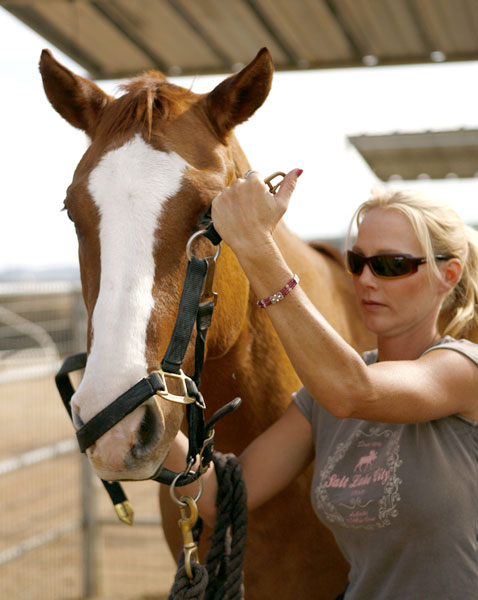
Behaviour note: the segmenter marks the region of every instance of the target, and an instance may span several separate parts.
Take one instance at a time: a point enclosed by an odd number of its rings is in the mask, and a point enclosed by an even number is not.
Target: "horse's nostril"
[[[131,449],[131,454],[136,458],[140,457],[142,453],[154,443],[158,440],[158,423],[152,407],[146,405],[144,415],[136,434],[136,442]]]
[[[80,408],[76,404],[72,404],[71,406],[72,412],[72,419],[74,427],[77,429],[81,428],[84,424],[84,423],[80,416]]]

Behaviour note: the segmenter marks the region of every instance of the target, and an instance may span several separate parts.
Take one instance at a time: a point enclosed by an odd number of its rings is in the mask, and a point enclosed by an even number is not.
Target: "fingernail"
[[[300,175],[304,172],[303,171],[302,169],[298,169],[296,174],[297,178],[301,176]]]

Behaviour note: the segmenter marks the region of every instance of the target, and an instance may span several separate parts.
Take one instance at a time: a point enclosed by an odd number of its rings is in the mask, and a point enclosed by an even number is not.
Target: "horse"
[[[273,64],[269,51],[264,47],[246,67],[225,79],[208,94],[197,94],[169,82],[161,72],[149,71],[123,85],[123,94],[116,98],[107,95],[96,84],[69,71],[47,49],[42,52],[40,67],[45,93],[54,109],[67,121],[87,134],[91,143],[76,168],[63,205],[74,224],[77,236],[82,290],[88,316],[87,363],[82,381],[72,400],[73,421],[77,429],[147,373],[156,370],[172,333],[187,264],[185,245],[215,196],[251,168],[234,134],[234,127],[247,120],[263,104],[271,87]],[[235,396],[242,397],[242,407],[217,425],[215,448],[239,455],[246,445],[283,414],[300,383],[264,310],[257,309],[255,295],[233,252],[223,242],[213,285],[219,296],[206,344],[201,388],[210,414]],[[286,600],[311,597],[329,600],[345,589],[348,568],[331,535],[316,519],[309,500],[311,468],[280,494],[249,515],[248,536],[244,570],[246,599],[280,598]],[[183,406],[159,398],[147,400],[88,448],[87,455],[97,474],[104,480],[139,480],[151,478],[158,472],[183,421]],[[335,329],[359,351],[372,347],[373,341],[364,330],[349,278],[342,264],[329,252],[318,252],[280,223],[274,235],[292,271],[298,273],[304,290]],[[177,559],[181,546],[177,508],[161,484],[160,501],[164,531],[172,553]],[[194,335],[185,357],[184,371],[192,372]],[[210,242],[200,238],[195,252],[210,254]]]

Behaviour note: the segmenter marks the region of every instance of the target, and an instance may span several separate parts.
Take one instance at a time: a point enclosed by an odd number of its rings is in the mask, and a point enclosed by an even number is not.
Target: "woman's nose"
[[[377,278],[372,271],[369,264],[365,264],[361,274],[360,274],[359,278],[360,284],[364,285],[376,287],[377,285]]]

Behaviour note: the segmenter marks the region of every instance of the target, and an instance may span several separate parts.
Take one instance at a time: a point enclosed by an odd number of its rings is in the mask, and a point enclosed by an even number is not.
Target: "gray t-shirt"
[[[478,600],[478,423],[458,415],[423,423],[411,424],[390,424],[352,419],[337,419],[315,402],[304,387],[293,396],[297,405],[311,423],[315,442],[315,465],[311,492],[312,504],[320,520],[332,531],[341,550],[351,566],[345,600]],[[465,340],[456,341],[447,336],[426,352],[442,347],[464,354],[478,366],[478,346]],[[377,350],[363,354],[367,365],[377,361]]]

